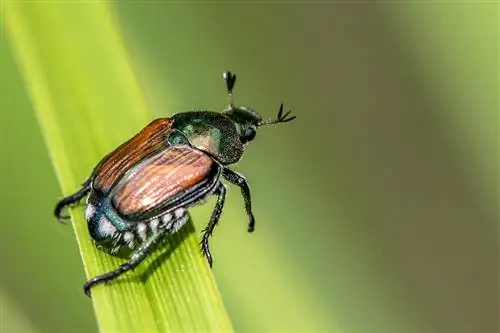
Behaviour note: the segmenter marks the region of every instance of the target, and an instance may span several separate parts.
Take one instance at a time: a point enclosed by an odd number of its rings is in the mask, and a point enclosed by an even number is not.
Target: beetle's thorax
[[[176,139],[175,132],[172,136],[172,140],[182,142],[183,138],[189,140],[189,144],[196,148],[209,153],[222,164],[227,165],[235,163],[239,161],[244,151],[244,147],[240,140],[240,136],[239,129],[233,121],[228,117],[220,113],[208,111],[191,111],[177,114],[172,117],[174,129],[181,133]]]

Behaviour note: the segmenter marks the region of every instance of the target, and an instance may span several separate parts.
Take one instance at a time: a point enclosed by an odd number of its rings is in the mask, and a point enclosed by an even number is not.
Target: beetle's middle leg
[[[87,281],[84,286],[84,291],[90,298],[90,289],[94,286],[101,283],[105,283],[115,279],[125,273],[137,267],[155,248],[158,243],[165,237],[169,230],[168,228],[162,228],[158,230],[158,232],[153,234],[134,251],[130,257],[128,261],[121,265],[115,270],[99,276],[93,278]]]
[[[60,222],[65,222],[63,221],[70,217],[67,215],[62,215],[62,211],[66,206],[70,206],[75,204],[79,201],[90,192],[91,186],[91,177],[83,183],[81,188],[78,191],[71,195],[63,198],[57,203],[53,213]]]
[[[204,230],[202,240],[200,244],[202,251],[208,262],[210,267],[212,267],[213,262],[211,253],[209,247],[209,240],[220,218],[221,213],[225,202],[226,192],[226,188],[224,184],[220,183],[220,184],[216,191],[218,198],[208,225]]]
[[[252,212],[252,208],[251,199],[250,189],[246,180],[243,176],[227,168],[223,169],[223,175],[226,180],[240,187],[242,195],[244,200],[246,212],[249,218],[248,232],[253,232],[255,227],[255,221],[254,216]]]

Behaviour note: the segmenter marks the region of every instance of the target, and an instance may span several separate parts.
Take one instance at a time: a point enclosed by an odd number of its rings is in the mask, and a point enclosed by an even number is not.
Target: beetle
[[[132,252],[127,261],[115,270],[88,280],[84,286],[84,291],[89,297],[91,288],[97,284],[110,281],[138,266],[168,235],[177,232],[188,220],[188,208],[206,201],[211,195],[217,195],[217,200],[209,222],[203,233],[200,244],[202,252],[211,268],[213,261],[209,246],[209,240],[219,220],[225,201],[227,188],[222,179],[239,187],[243,196],[246,213],[249,219],[248,232],[254,232],[255,223],[249,186],[244,176],[228,168],[240,160],[248,143],[255,138],[257,129],[266,125],[289,122],[297,117],[289,115],[291,111],[283,114],[283,103],[275,119],[264,120],[257,111],[245,106],[236,106],[232,97],[237,76],[226,70],[223,74],[227,89],[229,105],[221,112],[203,110],[178,113],[169,118],[159,118],[151,122],[138,133],[106,156],[99,162],[77,192],[61,199],[56,205],[54,213],[62,223],[70,217],[61,213],[65,207],[76,205],[87,195],[85,212],[89,233],[98,248],[114,255],[121,249],[125,248]]]

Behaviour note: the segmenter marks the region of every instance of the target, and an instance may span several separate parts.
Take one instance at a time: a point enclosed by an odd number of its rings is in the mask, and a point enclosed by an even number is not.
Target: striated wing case
[[[183,144],[182,146],[171,146],[145,159],[127,172],[115,186],[112,192],[111,201],[117,212],[128,220],[134,220],[139,221],[171,210],[181,206],[186,206],[198,200],[214,189],[218,182],[221,170],[220,166],[204,153]]]
[[[115,183],[119,180],[123,173],[133,166],[141,161],[147,156],[157,151],[162,149],[168,145],[167,141],[168,137],[172,131],[171,123],[168,118],[161,118],[153,121],[145,127],[137,134],[129,140],[120,146],[104,158],[94,170],[93,188],[102,194],[107,195]]]

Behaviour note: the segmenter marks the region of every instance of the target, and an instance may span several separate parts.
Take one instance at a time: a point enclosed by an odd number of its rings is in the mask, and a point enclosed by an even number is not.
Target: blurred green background
[[[299,117],[295,122],[262,130],[235,169],[245,174],[252,188],[257,232],[246,234],[247,220],[238,188],[230,191],[220,225],[211,243],[215,258],[214,272],[236,332],[437,332],[497,332],[498,309],[498,58],[498,4],[494,3],[242,3],[117,2],[113,3],[130,55],[154,116],[197,108],[221,109],[227,103],[221,72],[227,68],[239,75],[235,101],[255,108],[271,118],[283,101]],[[91,302],[80,292],[84,276],[73,232],[52,219],[52,207],[61,194],[40,133],[28,95],[2,31],[1,40],[1,185],[0,190],[1,332],[96,332]],[[200,229],[207,221],[215,200],[193,210],[193,219]]]

